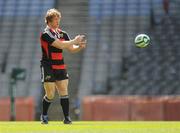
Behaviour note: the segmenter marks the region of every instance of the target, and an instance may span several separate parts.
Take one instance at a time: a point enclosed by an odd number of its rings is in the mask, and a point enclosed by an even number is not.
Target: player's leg
[[[42,109],[41,120],[42,124],[48,124],[48,117],[47,113],[50,105],[54,97],[55,91],[55,82],[53,72],[50,66],[50,65],[43,64],[42,66],[41,64],[41,77],[43,85],[43,87],[45,90],[45,96],[43,97],[42,104]]]
[[[43,86],[44,86],[45,92],[45,96],[43,97],[42,106],[42,111],[41,120],[42,124],[48,124],[48,115],[47,115],[50,104],[51,104],[54,97],[55,91],[55,83],[53,82],[45,82]]]
[[[49,106],[51,103],[54,97],[55,91],[55,83],[53,82],[46,82],[44,83],[45,95],[43,99],[43,113],[41,114],[46,115],[47,115],[47,113]]]
[[[64,118],[64,124],[71,124],[72,122],[69,115],[69,102],[68,87],[68,81],[70,80],[66,79],[63,79],[65,80],[56,81],[57,90],[59,94],[60,98],[60,104],[61,104],[65,120]]]

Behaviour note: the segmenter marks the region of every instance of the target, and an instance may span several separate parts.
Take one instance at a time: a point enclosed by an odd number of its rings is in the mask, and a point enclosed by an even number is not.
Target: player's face
[[[60,17],[56,16],[54,18],[53,16],[52,22],[50,22],[51,27],[55,29],[59,27],[60,20],[61,16]]]

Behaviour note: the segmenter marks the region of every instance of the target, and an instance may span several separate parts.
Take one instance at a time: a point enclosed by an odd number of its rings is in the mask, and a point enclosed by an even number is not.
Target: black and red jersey
[[[42,63],[46,63],[50,65],[51,65],[52,69],[65,69],[66,67],[64,63],[63,54],[62,55],[63,50],[62,49],[58,49],[52,46],[51,44],[57,39],[61,40],[59,41],[65,41],[63,40],[67,41],[70,40],[70,39],[67,33],[63,31],[60,29],[58,29],[54,30],[50,28],[47,26],[44,30],[44,31],[41,35],[40,39],[42,52],[42,57],[41,61]]]

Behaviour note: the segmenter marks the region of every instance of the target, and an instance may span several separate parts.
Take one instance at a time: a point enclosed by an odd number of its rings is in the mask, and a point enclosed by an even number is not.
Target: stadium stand
[[[78,33],[82,34],[86,33],[88,41],[88,45],[84,52],[77,54],[71,55],[65,51],[64,53],[66,64],[68,64],[68,72],[70,76],[70,84],[69,84],[71,100],[71,112],[74,113],[74,108],[79,108],[79,102],[77,97],[81,100],[84,96],[100,94],[111,95],[144,95],[148,96],[169,95],[180,95],[179,85],[180,69],[180,48],[179,44],[180,40],[180,5],[179,0],[170,1],[166,0],[91,0],[87,1],[81,0],[68,0],[64,1],[54,0],[33,0],[29,1],[19,0],[0,0],[0,39],[0,98],[8,97],[11,84],[10,76],[13,68],[26,68],[26,80],[17,82],[15,97],[35,97],[36,114],[41,108],[37,108],[43,92],[41,87],[39,61],[41,54],[39,44],[39,35],[44,26],[44,21],[43,17],[47,9],[55,7],[61,11],[63,18],[61,22],[62,29],[68,32],[71,38]],[[151,45],[143,49],[139,49],[134,46],[134,37],[140,33],[145,33],[149,35],[151,39]],[[60,118],[52,114],[59,114],[59,102],[57,98],[52,105],[55,110],[50,110],[50,119],[56,120]],[[171,106],[168,102],[167,106]]]
[[[82,97],[89,94],[104,94],[127,95],[166,95],[179,94],[179,90],[178,86],[179,82],[179,68],[178,70],[179,63],[178,59],[179,57],[178,53],[179,45],[179,27],[179,19],[178,1],[171,1],[169,5],[163,5],[164,1],[162,0],[153,0],[149,1],[137,0],[138,1],[129,0],[99,1],[91,0],[89,14],[90,21],[89,26],[90,30],[89,37],[89,45],[84,55],[83,68],[81,76],[81,83],[79,89],[81,90],[79,96]],[[134,38],[138,33],[147,33],[151,38],[151,44],[148,48],[142,49],[135,48],[133,44]],[[167,13],[167,9],[170,11]]]
[[[19,81],[16,86],[15,95],[17,97],[27,97],[34,96],[37,109],[36,112],[40,112],[40,108],[38,107],[43,91],[41,88],[40,74],[40,70],[39,63],[41,55],[39,43],[39,37],[40,33],[44,27],[44,16],[48,8],[55,8],[59,9],[62,13],[63,19],[61,22],[62,29],[68,32],[70,37],[73,37],[78,34],[82,34],[87,32],[86,26],[88,14],[88,5],[87,1],[79,0],[74,1],[68,0],[62,2],[53,0],[52,1],[46,0],[43,1],[39,0],[33,0],[29,1],[19,0],[20,1],[14,0],[4,0],[0,2],[0,22],[1,20],[0,29],[1,27],[0,36],[1,37],[0,54],[1,75],[0,82],[1,86],[0,93],[0,97],[9,97],[10,81],[10,76],[13,68],[25,68],[27,73],[26,74],[26,78],[24,82]],[[69,75],[71,75],[70,80],[69,88],[72,88],[71,92],[72,99],[76,99],[78,88],[78,84],[80,73],[81,66],[82,53],[69,56],[69,53],[65,52],[65,60],[68,65]],[[60,103],[58,101],[53,104],[55,106]],[[68,9],[71,4],[71,10]],[[60,111],[58,109],[54,111]]]
[[[0,97],[9,97],[10,81],[11,83],[10,76],[13,68],[22,68],[26,69],[26,78],[24,82],[17,82],[16,87],[15,93],[15,97],[25,97],[32,96],[35,100],[36,106],[38,105],[38,101],[41,96],[41,90],[40,71],[39,64],[40,56],[39,37],[44,21],[43,16],[47,9],[54,7],[54,0],[50,1],[46,0],[43,1],[37,0],[26,1],[22,0],[2,0],[0,4],[1,9],[0,14],[1,21],[0,26],[1,29],[0,34],[1,41],[0,48],[0,61],[1,75],[0,82],[1,86],[0,93]]]

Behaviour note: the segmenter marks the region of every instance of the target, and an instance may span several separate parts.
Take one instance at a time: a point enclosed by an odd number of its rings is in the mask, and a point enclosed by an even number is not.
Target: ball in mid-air
[[[136,47],[143,48],[149,45],[150,43],[150,37],[148,35],[144,34],[141,34],[137,35],[134,41],[134,42],[136,46]]]

